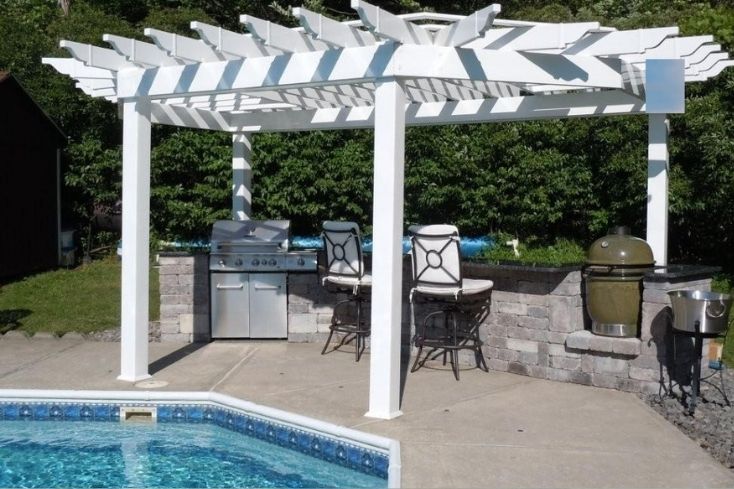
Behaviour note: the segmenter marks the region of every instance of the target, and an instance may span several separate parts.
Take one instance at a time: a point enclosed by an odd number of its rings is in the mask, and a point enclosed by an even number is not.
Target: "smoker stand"
[[[719,362],[718,369],[720,380],[720,387],[707,380],[716,375],[716,371],[704,377],[701,377],[701,368],[703,345],[704,339],[708,338],[711,339],[723,336],[725,342],[727,335],[718,333],[704,333],[700,332],[700,322],[695,320],[693,332],[680,330],[673,328],[673,363],[674,373],[677,374],[678,363],[677,358],[677,343],[676,339],[681,336],[693,338],[694,342],[693,374],[691,381],[691,387],[690,400],[688,403],[688,414],[694,415],[700,392],[700,386],[701,382],[705,382],[717,389],[722,395],[728,407],[731,405],[725,389],[724,378],[724,374],[725,366],[723,362]],[[672,375],[669,375],[669,392],[672,393]],[[685,392],[679,384],[682,393],[685,397]]]

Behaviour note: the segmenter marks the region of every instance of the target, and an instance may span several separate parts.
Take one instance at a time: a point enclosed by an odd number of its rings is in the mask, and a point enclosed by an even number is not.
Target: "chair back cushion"
[[[362,278],[364,274],[364,269],[361,240],[358,223],[343,221],[324,221],[323,226],[322,237],[326,254],[326,275],[333,275]]]
[[[461,287],[462,283],[459,238],[458,230],[455,226],[442,224],[440,225],[412,226],[408,229],[411,234],[413,273],[413,278],[416,287]]]

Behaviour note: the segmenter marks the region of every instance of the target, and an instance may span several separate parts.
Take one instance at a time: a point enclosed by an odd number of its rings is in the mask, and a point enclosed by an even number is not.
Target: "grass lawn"
[[[120,325],[120,281],[121,265],[117,257],[109,257],[69,270],[61,269],[30,276],[11,283],[0,285],[0,333],[14,328],[32,333],[42,331],[62,334],[73,331],[84,333],[114,328]],[[158,269],[151,267],[150,278],[150,319],[157,319],[159,314]]]
[[[730,336],[725,343],[723,352],[722,357],[728,367],[734,368],[734,332],[731,331],[733,327],[732,323],[734,321],[730,321],[729,326],[730,332],[728,336]]]

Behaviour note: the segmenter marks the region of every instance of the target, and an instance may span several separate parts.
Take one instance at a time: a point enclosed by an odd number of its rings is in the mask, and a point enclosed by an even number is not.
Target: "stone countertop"
[[[685,280],[689,281],[693,280],[710,278],[716,273],[721,272],[722,268],[717,266],[697,265],[687,265],[682,264],[678,265],[670,265],[663,267],[657,267],[652,271],[646,273],[644,277],[644,281],[653,282],[664,282]]]
[[[478,260],[467,259],[463,261],[464,266],[468,265],[472,267],[483,267],[507,271],[519,271],[545,273],[565,273],[579,271],[583,268],[581,264],[572,264],[556,266],[524,264],[517,262],[495,263]]]
[[[657,267],[644,275],[644,280],[652,282],[664,282],[672,280],[693,280],[710,278],[716,273],[720,272],[722,268],[717,266],[676,264],[663,267]],[[572,264],[557,266],[524,264],[511,262],[503,263],[494,263],[468,259],[463,261],[463,264],[472,267],[484,267],[498,270],[531,272],[546,273],[565,273],[583,270],[583,265],[579,264]]]
[[[159,251],[156,253],[154,253],[160,257],[185,257],[199,255],[208,255],[210,251],[206,250],[197,250],[195,251]]]

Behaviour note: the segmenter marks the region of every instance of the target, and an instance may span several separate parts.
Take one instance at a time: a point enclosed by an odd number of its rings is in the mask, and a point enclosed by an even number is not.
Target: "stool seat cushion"
[[[460,295],[464,297],[483,293],[492,289],[493,285],[493,280],[467,279],[462,279],[462,287],[451,287],[437,286],[421,285],[413,288],[413,293],[417,293],[428,296],[441,297],[457,297]]]
[[[371,274],[364,274],[361,278],[354,276],[350,276],[328,275],[325,277],[323,279],[324,284],[329,283],[339,286],[345,286],[352,287],[357,286],[366,287],[370,287],[372,282]]]

